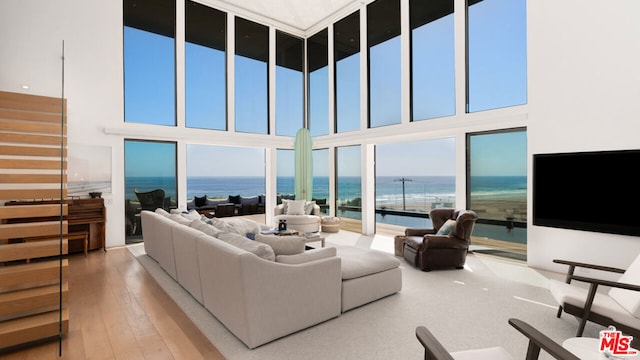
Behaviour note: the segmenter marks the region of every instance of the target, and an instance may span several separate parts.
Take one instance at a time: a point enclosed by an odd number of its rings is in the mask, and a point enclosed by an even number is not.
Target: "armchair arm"
[[[460,249],[464,249],[468,248],[468,242],[462,239],[456,237],[452,237],[448,235],[430,235],[428,234],[424,236],[425,241],[421,244],[422,249],[431,248],[437,248]]]
[[[405,236],[423,236],[427,234],[434,234],[436,233],[435,229],[419,228],[406,228],[405,231]]]
[[[425,349],[425,353],[424,360],[455,360],[444,347],[427,328],[423,326],[416,327],[416,336]]]
[[[512,318],[507,322],[528,338],[529,342],[526,359],[531,360],[538,359],[540,349],[544,350],[553,357],[560,360],[579,360],[579,358],[545,335],[527,323],[518,319]]]
[[[554,259],[553,262],[555,263],[567,265],[569,266],[565,281],[568,285],[574,277],[574,272],[576,267],[580,267],[585,268],[592,269],[609,272],[620,273],[624,273],[626,270],[622,269],[594,264],[585,263],[566,260],[558,259]]]

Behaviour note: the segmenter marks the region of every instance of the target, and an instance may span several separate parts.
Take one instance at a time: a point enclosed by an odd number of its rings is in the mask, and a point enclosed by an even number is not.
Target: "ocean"
[[[378,176],[376,180],[376,207],[401,208],[403,203],[408,205],[417,206],[429,210],[432,203],[455,203],[455,178],[451,176],[420,176],[404,177]],[[187,177],[187,199],[205,195],[210,198],[224,198],[231,195],[253,196],[265,193],[265,179],[261,177]],[[472,178],[471,199],[515,197],[527,198],[527,176],[481,176]],[[126,177],[126,199],[136,200],[134,190],[147,191],[158,188],[163,188],[169,198],[176,199],[176,182],[174,177]],[[339,177],[337,184],[338,191],[337,196],[339,204],[361,197],[360,177]],[[313,177],[313,198],[329,198],[329,177]],[[291,195],[294,191],[294,177],[278,177],[276,188],[278,193]]]
[[[376,178],[376,209],[403,209],[416,212],[428,212],[431,208],[455,206],[455,178],[451,176],[418,176],[404,177],[404,190],[402,177],[381,176]],[[514,201],[524,207],[526,217],[527,176],[484,176],[471,178],[471,204],[498,204],[507,200]],[[187,199],[205,195],[210,198],[225,198],[231,195],[253,196],[265,193],[265,179],[261,177],[188,177],[187,182]],[[175,178],[165,177],[127,177],[125,181],[127,199],[137,200],[133,190],[146,191],[158,188],[164,188],[167,196],[176,199],[176,187]],[[339,177],[337,184],[337,201],[339,205],[356,202],[361,196],[361,177]],[[526,229],[516,229],[507,231],[504,226],[476,226],[475,235],[518,242],[526,242]],[[376,213],[376,222],[411,227],[428,227],[432,224],[429,219]],[[313,198],[329,199],[329,177],[315,177],[313,181],[314,186]],[[278,177],[276,188],[279,194],[294,194],[294,177]],[[336,216],[357,219],[361,219],[361,212],[355,209],[336,209]],[[491,214],[485,213],[480,217],[491,218]],[[501,213],[497,220],[505,220]]]

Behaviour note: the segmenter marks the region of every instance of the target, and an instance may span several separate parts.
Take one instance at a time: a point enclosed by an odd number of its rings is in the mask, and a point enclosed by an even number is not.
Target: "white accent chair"
[[[559,318],[563,311],[580,319],[579,325],[576,336],[581,337],[584,330],[587,320],[605,326],[612,325],[625,334],[633,336],[632,346],[637,348],[640,344],[640,254],[626,270],[617,268],[563,260],[554,260],[554,263],[564,264],[569,266],[565,282],[551,279],[549,283],[549,289],[552,295],[559,305],[557,316]],[[582,268],[622,274],[617,281],[613,281],[574,275],[575,268]],[[583,282],[589,284],[588,288],[571,284],[572,280]],[[608,292],[597,292],[599,285],[611,287]]]
[[[503,347],[496,347],[473,350],[468,350],[450,353],[443,346],[427,328],[423,326],[416,327],[416,336],[425,349],[424,360],[513,360],[513,358]],[[511,318],[508,323],[529,338],[529,344],[526,356],[526,360],[533,360],[538,359],[541,348],[556,359],[565,360],[579,360],[579,358],[522,320]]]
[[[276,206],[274,210],[274,226],[277,227],[280,220],[286,220],[287,229],[295,230],[302,233],[317,232],[320,230],[320,224],[321,220],[320,213],[320,207],[316,204],[313,205],[310,214],[287,214],[285,208],[285,203]]]

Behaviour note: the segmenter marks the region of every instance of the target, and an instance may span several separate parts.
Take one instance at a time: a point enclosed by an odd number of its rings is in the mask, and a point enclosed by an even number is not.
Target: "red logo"
[[[625,336],[613,326],[609,326],[608,329],[600,332],[600,336],[599,351],[608,354],[616,356],[635,356],[639,352],[631,347],[632,336]]]

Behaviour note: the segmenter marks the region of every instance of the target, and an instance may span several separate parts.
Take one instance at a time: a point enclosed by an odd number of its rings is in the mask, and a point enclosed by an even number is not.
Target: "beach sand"
[[[472,198],[471,205],[471,209],[478,213],[479,217],[486,219],[505,220],[512,216],[517,221],[527,221],[527,202],[525,197],[502,197],[500,198]],[[406,211],[425,212],[429,212],[432,207],[454,207],[454,204],[442,202],[435,203],[435,204],[423,201],[419,202],[406,201]],[[392,204],[386,203],[383,208],[394,210],[403,210],[403,204]],[[381,206],[377,206],[379,209]]]

